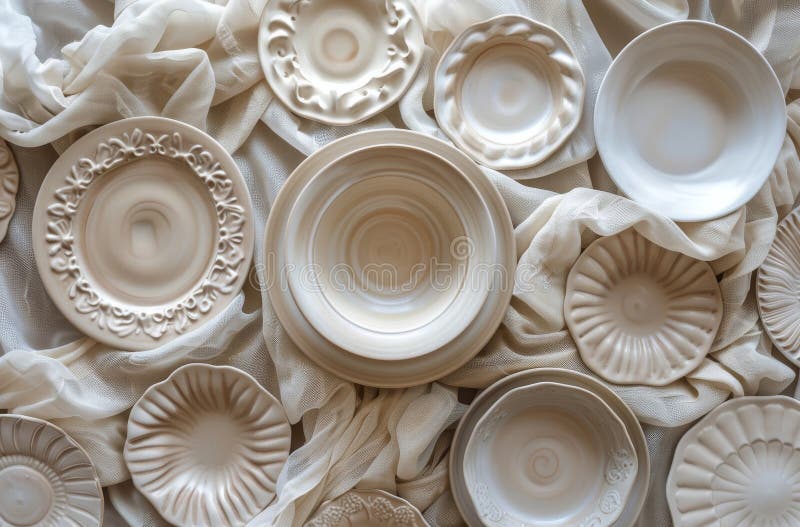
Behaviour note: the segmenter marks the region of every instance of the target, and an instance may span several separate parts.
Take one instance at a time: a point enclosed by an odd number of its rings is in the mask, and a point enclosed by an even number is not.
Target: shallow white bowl
[[[725,215],[744,205],[762,187],[774,165],[786,133],[786,110],[783,93],[776,75],[764,57],[747,41],[732,31],[712,23],[697,21],[679,21],[659,26],[644,33],[629,43],[614,60],[601,85],[595,110],[594,130],[599,152],[611,178],[628,197],[677,221],[701,221]]]
[[[510,527],[524,525],[535,527],[570,527],[578,525],[609,526],[620,516],[633,486],[637,470],[637,456],[624,424],[605,402],[588,390],[558,383],[544,382],[511,390],[500,398],[478,422],[466,446],[463,464],[465,482],[473,504],[487,527]]]

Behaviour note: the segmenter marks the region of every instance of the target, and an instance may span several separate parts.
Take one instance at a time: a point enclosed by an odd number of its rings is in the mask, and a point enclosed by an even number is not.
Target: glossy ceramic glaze
[[[719,287],[711,267],[706,263],[657,246],[632,229],[617,235],[600,238],[589,246],[576,261],[568,276],[564,309],[565,319],[583,360],[598,375],[617,384],[665,385],[682,377],[697,367],[709,351],[721,321],[723,309]]]
[[[0,242],[4,239],[7,232],[8,226],[16,207],[16,198],[19,182],[19,173],[10,147],[4,140],[0,139]]]
[[[796,209],[779,224],[769,253],[759,269],[756,290],[760,316],[765,330],[776,347],[793,363],[800,366],[800,209]]]
[[[203,527],[243,526],[272,501],[278,476],[289,454],[291,431],[281,404],[249,375],[233,367],[192,364],[179,368],[165,380],[150,387],[130,411],[127,438],[124,448],[124,458],[135,486],[153,505],[165,519],[176,525]]]
[[[429,527],[419,510],[406,501],[396,496],[380,490],[350,490],[342,496],[322,504],[309,520],[305,523],[305,527],[376,527],[380,526],[393,527]]]
[[[516,258],[511,220],[501,197],[492,183],[467,156],[443,142],[422,134],[408,131],[387,129],[357,133],[336,141],[316,152],[300,165],[284,184],[272,207],[267,224],[265,239],[265,278],[271,303],[282,325],[291,338],[308,357],[335,374],[358,383],[373,386],[400,387],[420,384],[440,378],[466,362],[484,346],[499,325],[510,299]],[[480,244],[455,244],[454,253],[474,251],[474,255],[490,254],[493,259],[486,271],[488,294],[478,313],[461,333],[438,349],[412,358],[376,358],[356,354],[334,344],[322,335],[301,311],[290,287],[288,275],[294,268],[287,259],[289,243],[289,218],[295,204],[312,180],[338,159],[358,151],[359,156],[373,149],[377,152],[386,152],[387,146],[419,150],[418,159],[408,165],[420,167],[417,162],[433,163],[447,173],[465,196],[472,195],[468,185],[475,186],[487,212],[478,218],[471,217],[465,225],[479,225],[490,234],[479,238]],[[377,245],[386,256],[396,253],[397,241],[390,241],[388,245]],[[459,206],[457,196],[442,196],[429,199],[447,199],[451,207]],[[456,168],[457,174],[445,170],[442,159]],[[470,215],[470,210],[457,210],[462,217]],[[323,247],[336,248],[321,237]],[[484,240],[490,241],[493,248],[480,246]],[[391,229],[397,231],[404,222],[398,222]],[[418,181],[423,181],[426,174],[417,174]],[[435,211],[436,215],[448,212]],[[375,311],[383,307],[375,305]]]
[[[612,391],[605,385],[596,379],[570,370],[546,368],[540,368],[521,372],[504,377],[480,393],[470,405],[461,420],[454,436],[450,451],[449,475],[452,495],[465,522],[471,527],[480,527],[484,525],[469,495],[464,478],[463,464],[467,441],[473,434],[477,423],[500,398],[511,390],[544,382],[555,382],[588,390],[603,400],[623,422],[633,444],[637,459],[637,470],[629,497],[623,504],[619,518],[613,523],[614,527],[629,527],[633,526],[646,499],[648,490],[650,469],[647,445],[640,423],[629,407]]]
[[[573,386],[544,382],[513,389],[499,398],[477,423],[465,449],[463,464],[464,480],[474,505],[485,525],[501,527],[524,525],[535,527],[609,526],[617,519],[634,483],[637,468],[636,455],[624,424],[602,400],[587,390]]]
[[[100,527],[103,523],[103,495],[97,474],[91,461],[83,449],[59,428],[45,421],[20,415],[6,414],[0,416],[0,527]]]
[[[789,397],[771,396],[737,398],[727,402],[715,409],[687,432],[678,444],[667,482],[667,498],[675,527],[751,527],[773,525],[796,525],[800,516],[800,482],[797,475],[800,470],[800,402]]]
[[[252,256],[254,232],[253,216],[247,187],[232,158],[208,135],[186,124],[164,118],[144,117],[113,122],[86,135],[66,150],[49,171],[37,198],[33,222],[34,253],[41,277],[51,298],[70,322],[92,338],[121,349],[136,350],[153,348],[197,327],[223,310],[242,288]]]
[[[274,0],[263,10],[259,35],[259,56],[268,82],[275,94],[294,112],[301,116],[332,125],[345,125],[359,122],[380,112],[393,103],[404,93],[419,69],[424,44],[421,24],[410,0]]]
[[[626,196],[677,221],[701,221],[722,216],[744,205],[762,186],[773,168],[786,133],[786,110],[783,92],[771,66],[748,41],[726,28],[702,21],[681,21],[662,25],[643,33],[626,46],[615,59],[605,77],[598,95],[594,124],[598,149],[610,176]]]
[[[503,15],[471,26],[457,36],[440,60],[435,73],[435,113],[442,128],[457,145],[480,163],[495,169],[514,169],[532,166],[544,160],[566,140],[576,127],[580,119],[585,91],[585,80],[579,63],[566,41],[553,28],[518,15]]]

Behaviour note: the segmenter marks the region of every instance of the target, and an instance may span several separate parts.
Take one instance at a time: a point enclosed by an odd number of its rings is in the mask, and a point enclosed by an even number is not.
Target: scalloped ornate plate
[[[291,430],[281,404],[254,379],[244,372],[233,367],[190,364],[177,369],[165,380],[148,388],[130,412],[124,458],[135,486],[167,520],[174,524],[201,527],[243,526],[272,501],[278,476],[289,454]]]
[[[697,367],[709,351],[721,322],[723,308],[719,287],[711,267],[706,263],[657,246],[632,229],[617,235],[600,238],[590,245],[578,258],[568,275],[564,311],[566,322],[583,360],[590,369],[610,382],[621,384],[665,385],[682,377]]]
[[[102,490],[95,468],[85,451],[61,429],[43,420],[19,415],[5,414],[0,416],[0,527],[100,527],[103,522],[104,503]]]
[[[799,524],[800,510],[800,401],[784,396],[738,398],[722,404],[711,412],[687,432],[677,445],[667,482],[667,498],[675,527],[759,527],[768,525],[793,526]]]
[[[413,80],[420,66],[424,44],[421,24],[410,0],[272,0],[263,11],[259,34],[259,56],[267,81],[278,98],[296,114],[330,125],[348,125],[362,121],[380,112],[398,100]]]
[[[486,527],[517,527],[521,525],[533,527],[608,527],[618,518],[633,487],[637,468],[636,454],[624,424],[604,401],[584,388],[550,382],[543,382],[513,389],[501,396],[475,425],[464,452],[463,467],[465,484],[475,506]]]
[[[152,349],[195,328],[219,313],[236,297],[246,279],[254,245],[254,221],[248,189],[234,161],[221,145],[200,130],[173,120],[156,117],[142,117],[118,121],[92,131],[68,148],[51,168],[39,191],[33,215],[33,245],[38,269],[50,298],[73,325],[94,339],[124,350]]]
[[[800,366],[800,208],[797,208],[784,218],[777,227],[777,232],[767,256],[759,269],[756,288],[759,312],[765,329],[773,343],[781,353],[796,365]]]
[[[530,167],[544,160],[566,141],[580,121],[585,93],[585,79],[576,57],[563,37],[553,28],[519,15],[502,15],[471,26],[455,38],[440,60],[435,73],[435,112],[442,129],[459,147],[480,163],[498,170]]]
[[[630,495],[623,505],[619,518],[613,523],[613,527],[630,527],[634,525],[647,497],[650,480],[650,463],[647,443],[640,423],[630,408],[607,386],[595,378],[566,369],[540,368],[520,372],[504,377],[481,392],[470,405],[461,419],[454,435],[450,451],[449,473],[451,488],[454,500],[466,523],[471,527],[485,527],[469,495],[464,478],[464,454],[468,440],[473,434],[478,421],[503,395],[516,388],[547,382],[555,382],[588,390],[598,397],[609,406],[623,423],[632,442],[636,455],[638,467]]]
[[[305,523],[303,527],[373,527],[377,526],[398,527],[429,527],[418,509],[406,501],[396,496],[380,490],[352,490],[339,497],[322,504],[310,519]]]
[[[0,242],[5,238],[9,223],[12,217],[16,207],[15,200],[19,184],[19,172],[10,147],[4,140],[0,139]]]

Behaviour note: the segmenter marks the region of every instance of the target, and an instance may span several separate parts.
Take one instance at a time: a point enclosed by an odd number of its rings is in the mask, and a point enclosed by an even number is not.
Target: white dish
[[[413,80],[420,66],[424,44],[421,24],[410,0],[271,0],[263,11],[260,26],[258,47],[260,60],[267,80],[277,97],[296,114],[330,125],[348,125],[362,121],[380,112],[398,100]]]
[[[800,293],[800,228],[800,208],[794,210],[781,221],[777,228],[776,235],[766,258],[759,269],[756,290],[760,316],[765,330],[774,344],[780,352],[796,365],[800,366]]]
[[[375,145],[342,156],[323,168],[306,184],[293,205],[286,226],[288,277],[292,294],[305,318],[322,336],[351,353],[380,360],[410,359],[440,349],[461,334],[478,314],[489,294],[489,275],[483,271],[494,264],[498,248],[494,236],[492,215],[475,186],[448,161],[423,149],[406,146]]]
[[[629,498],[625,503],[618,519],[613,523],[614,527],[630,527],[634,525],[647,497],[650,477],[650,467],[647,443],[640,424],[630,408],[612,391],[605,385],[596,379],[570,370],[547,368],[541,368],[520,372],[504,377],[480,393],[470,405],[460,421],[454,436],[450,451],[449,473],[451,491],[457,506],[465,522],[471,527],[484,527],[480,517],[474,506],[467,490],[463,472],[464,454],[468,439],[473,435],[477,422],[503,395],[516,388],[523,387],[543,382],[554,382],[586,389],[602,399],[616,414],[623,422],[634,446],[638,467]]]
[[[465,449],[463,463],[464,479],[473,504],[487,527],[515,527],[521,525],[533,527],[609,526],[618,518],[633,486],[637,469],[636,454],[624,424],[601,399],[585,389],[551,382],[543,382],[510,390],[498,399],[476,424]]]
[[[269,504],[274,497],[277,478],[289,454],[291,430],[281,404],[252,377],[235,367],[189,364],[178,369],[165,380],[149,388],[130,411],[124,457],[135,486],[170,523],[198,527],[243,526]]]
[[[271,209],[265,235],[265,277],[272,305],[282,325],[292,339],[309,358],[338,376],[365,385],[385,387],[404,387],[426,383],[437,379],[458,368],[480,351],[500,324],[511,297],[516,255],[511,219],[502,199],[492,183],[468,157],[446,143],[422,134],[404,130],[384,129],[353,134],[328,145],[305,160],[285,182]],[[419,149],[448,161],[477,188],[491,217],[491,236],[496,248],[494,265],[487,269],[489,280],[489,296],[477,316],[468,327],[447,345],[430,353],[409,359],[383,360],[356,355],[336,346],[320,334],[301,312],[288,286],[286,251],[287,243],[287,218],[300,193],[313,178],[332,162],[356,150],[383,148],[387,145]]]
[[[583,360],[590,369],[608,381],[619,384],[665,385],[683,377],[698,366],[709,351],[721,322],[723,309],[721,294],[713,271],[707,263],[657,246],[632,229],[617,235],[600,238],[589,246],[576,261],[568,275],[564,308],[565,320]]]
[[[33,217],[33,244],[38,270],[51,299],[72,324],[94,339],[124,350],[151,349],[195,328],[222,311],[239,292],[247,276],[254,245],[254,223],[248,189],[234,161],[222,146],[200,130],[173,120],[156,117],[142,117],[118,121],[92,131],[70,146],[51,168],[39,191]]]
[[[305,523],[303,527],[371,527],[382,526],[405,527],[429,527],[418,509],[403,499],[383,491],[377,490],[352,490],[339,497],[322,504],[310,519]]]
[[[4,414],[0,416],[0,527],[60,527],[65,526],[100,527],[103,523],[104,502],[102,489],[94,466],[85,451],[61,429],[43,420],[20,415]]]
[[[0,242],[4,239],[7,232],[8,226],[16,207],[16,202],[15,200],[19,184],[19,172],[10,147],[4,140],[0,139]]]
[[[689,430],[678,443],[667,482],[666,494],[675,527],[728,527],[795,526],[800,519],[800,482],[797,475],[800,470],[800,401],[784,396],[738,398],[720,405]]]
[[[435,113],[442,128],[457,145],[480,163],[498,170],[530,167],[544,160],[567,140],[580,120],[585,92],[585,81],[580,65],[568,44],[555,29],[519,15],[503,15],[472,25],[455,38],[440,60],[435,73]]]
[[[658,26],[635,38],[616,57],[602,82],[595,109],[594,129],[599,152],[609,174],[622,192],[643,205],[677,221],[700,221],[723,216],[742,206],[754,196],[767,179],[775,163],[786,133],[786,109],[783,92],[773,70],[761,54],[746,40],[732,31],[717,25],[700,21],[678,21]]]

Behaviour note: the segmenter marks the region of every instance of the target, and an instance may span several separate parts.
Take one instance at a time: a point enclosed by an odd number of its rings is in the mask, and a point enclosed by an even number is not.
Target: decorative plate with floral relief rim
[[[94,130],[69,147],[50,169],[37,197],[33,221],[34,251],[39,272],[50,297],[70,322],[92,338],[123,350],[152,349],[193,329],[221,312],[234,299],[246,279],[254,245],[254,222],[248,189],[235,163],[223,147],[202,131],[174,120],[155,117],[140,117],[115,122]]]
[[[165,380],[148,388],[130,412],[124,458],[135,486],[167,520],[174,524],[198,527],[218,527],[243,526],[272,501],[278,476],[289,454],[291,430],[281,404],[254,379],[244,372],[233,367],[190,364],[178,369]]]
[[[516,373],[503,378],[481,392],[473,401],[460,421],[454,436],[450,451],[449,473],[451,490],[456,504],[462,516],[469,527],[484,527],[483,522],[470,497],[464,477],[464,458],[467,442],[472,435],[478,422],[500,398],[512,390],[540,383],[551,382],[582,388],[590,391],[604,401],[624,424],[633,445],[637,460],[638,467],[629,497],[622,506],[622,510],[617,520],[613,523],[613,527],[632,527],[635,523],[647,497],[650,477],[650,464],[647,443],[641,425],[631,409],[607,386],[595,378],[571,370],[550,368],[540,368]]]
[[[583,360],[590,369],[610,382],[621,384],[665,385],[682,377],[697,367],[709,351],[721,322],[723,307],[718,283],[709,264],[657,246],[632,229],[619,234],[595,240],[577,259],[568,276],[564,309],[565,319]]]
[[[398,527],[429,527],[419,510],[406,501],[396,496],[380,490],[352,490],[337,498],[322,504],[311,518],[306,522],[304,527],[373,527],[377,526]]]
[[[764,328],[775,346],[785,356],[796,365],[800,365],[800,207],[785,217],[778,225],[776,235],[766,258],[759,269],[756,288],[759,312]]]
[[[435,73],[435,114],[442,128],[457,145],[480,163],[498,170],[530,167],[541,162],[565,142],[575,129],[581,117],[585,92],[585,79],[577,59],[566,41],[555,29],[519,15],[502,15],[471,26],[455,38],[440,60]]]
[[[667,483],[666,494],[675,527],[728,527],[794,526],[800,524],[800,402],[790,397],[779,396],[738,397],[717,407],[687,432],[677,445]]]
[[[4,140],[0,139],[0,242],[4,239],[7,232],[8,226],[16,207],[15,200],[19,183],[19,172],[10,147]]]
[[[103,522],[104,503],[102,490],[95,468],[85,451],[61,429],[43,420],[19,415],[5,414],[0,416],[0,527],[100,527]]]
[[[362,121],[380,112],[399,99],[413,80],[420,66],[424,43],[421,24],[411,0],[271,0],[262,13],[259,35],[259,55],[267,81],[278,98],[298,115],[330,125],[348,125]]]

